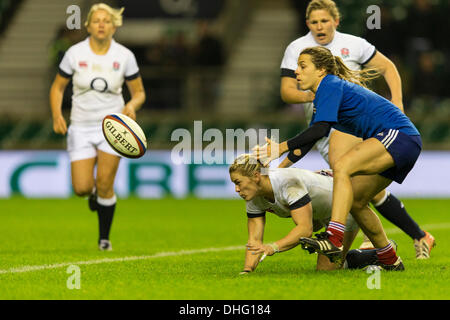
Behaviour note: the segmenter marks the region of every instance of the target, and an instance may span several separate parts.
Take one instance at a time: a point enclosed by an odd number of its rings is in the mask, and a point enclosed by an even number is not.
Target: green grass
[[[405,205],[420,225],[429,227],[438,242],[430,260],[417,261],[414,257],[413,241],[383,220],[389,236],[399,244],[399,253],[406,267],[406,272],[381,273],[381,289],[368,290],[367,285],[369,274],[362,271],[315,272],[315,257],[298,248],[266,258],[255,273],[244,276],[237,275],[243,266],[244,251],[240,249],[157,257],[138,260],[81,265],[81,289],[69,290],[66,285],[68,277],[67,266],[24,272],[1,272],[12,268],[135,256],[150,256],[162,252],[173,252],[245,245],[247,238],[246,219],[244,202],[239,200],[209,200],[187,199],[142,200],[136,199],[119,200],[111,236],[114,252],[101,252],[97,251],[97,216],[87,209],[86,199],[48,200],[14,198],[6,200],[0,200],[0,299],[219,299],[288,299],[450,299],[449,215],[450,200],[404,200]],[[265,238],[266,242],[276,240],[287,233],[293,225],[292,221],[268,214]],[[359,244],[361,238],[357,238],[355,245]]]

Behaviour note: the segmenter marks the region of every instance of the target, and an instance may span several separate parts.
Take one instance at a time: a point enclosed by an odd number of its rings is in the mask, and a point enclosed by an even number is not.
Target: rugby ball
[[[105,139],[114,150],[121,155],[128,158],[138,158],[143,156],[147,149],[147,141],[144,133],[140,126],[131,118],[123,114],[117,113],[106,115],[102,122],[102,129]]]

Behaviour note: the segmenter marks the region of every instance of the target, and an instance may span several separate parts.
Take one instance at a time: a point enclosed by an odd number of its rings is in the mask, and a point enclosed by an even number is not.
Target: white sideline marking
[[[0,270],[0,274],[17,273],[22,273],[43,270],[62,268],[71,265],[89,265],[106,263],[117,262],[121,262],[152,259],[165,257],[176,256],[189,255],[201,253],[229,251],[245,249],[245,246],[228,246],[230,247],[197,249],[191,250],[184,250],[173,252],[161,252],[153,255],[133,256],[118,258],[108,258],[93,260],[73,262],[66,262],[48,265],[23,266],[8,269]],[[450,229],[450,223],[442,223],[440,224],[435,224],[423,225],[420,227],[427,231],[436,230],[443,230]],[[399,234],[404,232],[397,228],[384,229],[388,237],[393,234]],[[360,237],[360,232],[357,237]]]
[[[52,269],[62,268],[71,265],[87,265],[107,263],[116,262],[120,262],[142,260],[165,257],[174,256],[190,255],[194,254],[203,253],[214,252],[229,251],[236,250],[245,249],[245,246],[229,246],[231,247],[214,248],[210,248],[190,250],[184,250],[173,252],[163,252],[157,253],[153,255],[133,256],[118,258],[108,258],[93,260],[73,262],[66,262],[48,265],[43,265],[27,266],[17,267],[8,269],[0,270],[0,274],[15,273],[20,273],[43,270]]]

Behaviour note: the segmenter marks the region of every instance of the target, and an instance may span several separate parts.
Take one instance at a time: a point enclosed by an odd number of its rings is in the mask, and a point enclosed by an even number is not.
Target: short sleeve
[[[298,179],[289,179],[287,183],[283,187],[281,194],[284,199],[283,200],[289,207],[290,210],[294,210],[302,207],[309,203],[311,200],[309,196],[308,191],[306,187],[302,181]]]
[[[129,53],[129,54],[125,68],[125,72],[124,75],[126,80],[132,80],[138,77],[139,75],[139,70],[136,59],[134,55],[130,50]]]
[[[375,55],[377,51],[374,45],[370,44],[366,39],[360,38],[360,44],[359,46],[360,50],[360,54],[358,58],[358,62],[361,66],[369,62]]]
[[[325,122],[334,123],[338,122],[338,113],[340,105],[342,100],[343,94],[343,83],[335,76],[328,75],[324,78],[323,78],[316,93],[314,101],[315,110],[310,125],[319,122]]]
[[[62,60],[59,65],[59,74],[64,77],[69,78],[73,75],[74,71],[72,52],[73,51],[69,48],[64,55],[63,59]]]
[[[286,49],[282,60],[280,68],[281,68],[281,77],[287,77],[296,78],[295,71],[297,68],[298,57],[300,52],[296,52],[294,49],[294,45],[291,43]]]
[[[246,202],[246,206],[247,216],[250,218],[258,217],[262,216],[265,216],[265,210],[261,210],[253,201],[248,201]]]

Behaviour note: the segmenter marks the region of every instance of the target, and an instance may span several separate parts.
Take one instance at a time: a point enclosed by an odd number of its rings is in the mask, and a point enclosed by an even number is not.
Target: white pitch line
[[[61,268],[73,265],[89,265],[106,263],[145,260],[164,257],[188,255],[203,253],[214,252],[229,251],[245,249],[245,246],[228,246],[230,247],[197,249],[189,250],[184,250],[173,252],[161,252],[153,255],[133,256],[118,258],[107,258],[95,260],[72,262],[66,262],[47,265],[40,265],[16,267],[14,268],[0,270],[0,274],[18,273],[22,273],[35,271]],[[450,223],[442,223],[440,224],[436,224],[422,225],[421,228],[427,231],[434,230],[443,230],[450,229]],[[388,237],[393,234],[399,234],[404,232],[397,228],[384,229]]]
[[[8,269],[0,270],[0,274],[17,273],[22,273],[34,271],[53,269],[61,268],[72,265],[89,265],[106,263],[117,262],[121,262],[141,260],[145,260],[164,257],[176,256],[189,255],[201,253],[215,252],[228,251],[236,250],[245,249],[245,246],[229,246],[231,247],[213,248],[209,248],[189,250],[184,250],[173,252],[163,252],[157,253],[153,255],[133,256],[124,257],[120,258],[107,258],[95,260],[82,261],[74,262],[66,262],[48,265],[43,265],[27,266],[17,267]]]

